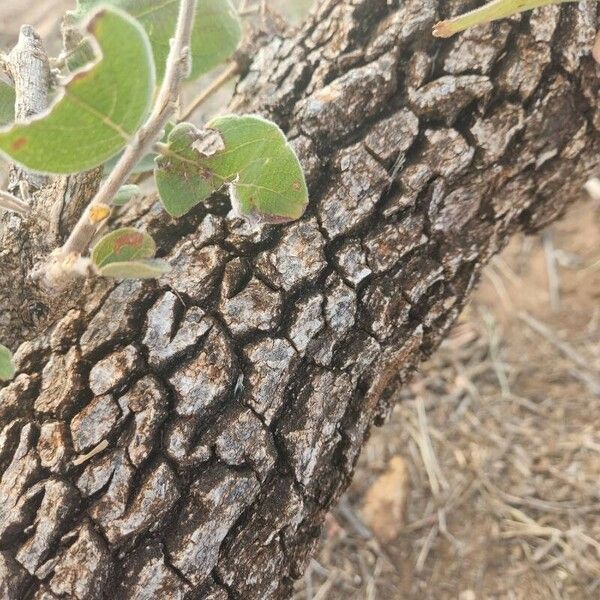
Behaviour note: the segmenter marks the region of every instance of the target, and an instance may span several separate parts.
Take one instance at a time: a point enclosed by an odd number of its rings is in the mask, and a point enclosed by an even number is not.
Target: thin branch
[[[20,30],[18,42],[5,59],[3,66],[7,69],[14,84],[16,97],[15,104],[15,123],[26,123],[34,116],[46,110],[50,102],[49,96],[51,73],[49,60],[41,38],[37,32],[30,25],[23,25]],[[41,189],[47,181],[47,177],[38,173],[29,172],[13,165],[10,173],[9,190],[14,191],[21,181],[26,181],[36,189]]]
[[[159,138],[166,124],[175,113],[183,81],[187,74],[189,63],[189,49],[196,5],[196,0],[182,0],[180,7],[175,36],[172,41],[164,79],[151,115],[126,148],[121,158],[86,209],[62,248],[62,255],[82,254],[87,250],[97,231],[98,224],[91,218],[94,208],[103,205],[109,205],[118,191],[127,180],[135,166],[152,147]]]
[[[232,62],[222,73],[205,88],[197,96],[184,110],[182,115],[177,118],[177,124],[189,120],[193,113],[205,103],[209,98],[220,90],[230,80],[240,73],[240,65],[236,62]],[[132,183],[139,184],[154,175],[152,171],[137,174],[131,179]],[[154,145],[155,152],[165,154],[165,147],[159,143]]]
[[[240,72],[240,65],[234,61],[213,81],[205,88],[198,95],[184,111],[179,120],[180,121],[187,121],[198,108],[209,98],[217,92]]]
[[[10,193],[4,190],[0,190],[0,208],[23,215],[25,215],[30,212],[30,208],[28,204]]]

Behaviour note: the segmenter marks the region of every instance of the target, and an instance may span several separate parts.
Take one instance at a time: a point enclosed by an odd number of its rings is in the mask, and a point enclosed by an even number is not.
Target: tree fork
[[[29,205],[28,213],[17,216],[9,212],[0,215],[0,258],[2,266],[0,277],[0,338],[7,345],[14,349],[21,341],[35,337],[40,330],[55,320],[55,309],[74,302],[78,294],[47,295],[34,284],[31,277],[34,266],[61,244],[94,194],[100,180],[102,169],[65,177],[52,177],[30,173],[12,164],[10,171],[9,190],[21,196],[20,200]],[[3,66],[14,83],[16,95],[15,117],[17,122],[22,122],[48,109],[52,78],[51,66],[42,41],[36,31],[30,25],[22,25],[17,45],[3,60]],[[70,40],[65,37],[65,50],[69,49]]]
[[[446,41],[432,39],[431,24],[465,8],[435,1],[325,0],[297,33],[273,39],[258,51],[239,84],[232,108],[266,114],[288,131],[303,162],[311,188],[311,206],[303,220],[286,226],[254,228],[227,216],[227,201],[219,196],[177,224],[153,209],[132,207],[122,222],[144,224],[151,230],[173,266],[173,272],[157,283],[99,283],[80,306],[57,314],[58,324],[42,330],[16,354],[20,375],[0,393],[0,596],[8,599],[117,598],[285,599],[314,548],[326,513],[346,487],[371,425],[386,418],[390,387],[405,383],[419,363],[434,351],[459,314],[485,263],[518,231],[536,231],[560,215],[598,164],[598,67],[590,56],[597,20],[595,4],[549,8],[521,18],[484,27]]]

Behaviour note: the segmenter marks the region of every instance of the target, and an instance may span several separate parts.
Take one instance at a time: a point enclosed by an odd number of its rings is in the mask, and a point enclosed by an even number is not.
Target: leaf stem
[[[162,142],[156,142],[153,147],[154,151],[158,154],[165,156],[169,154],[169,145]]]
[[[183,82],[189,71],[189,50],[196,6],[196,0],[181,0],[175,36],[171,41],[171,48],[168,57],[164,79],[151,114],[126,148],[117,164],[84,212],[62,248],[61,254],[66,257],[73,254],[82,254],[87,250],[97,231],[97,226],[91,218],[94,207],[104,204],[110,204],[112,199],[127,180],[136,165],[158,140],[166,124],[175,113]]]
[[[206,87],[198,95],[183,112],[183,113],[178,120],[180,122],[187,121],[192,115],[204,102],[218,91],[240,72],[240,66],[238,62],[234,61],[229,64],[227,68]]]
[[[492,1],[480,7],[451,19],[436,23],[433,28],[433,33],[434,37],[447,38],[455,34],[475,26],[511,16],[518,13],[535,9],[543,6],[578,1],[575,0],[492,0]]]
[[[24,216],[30,212],[30,208],[28,204],[6,191],[0,189],[0,208],[13,212],[17,213]]]

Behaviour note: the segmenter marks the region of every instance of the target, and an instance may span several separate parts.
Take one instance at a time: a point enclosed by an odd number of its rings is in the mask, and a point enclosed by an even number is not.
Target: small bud
[[[128,184],[121,187],[113,199],[112,203],[116,206],[123,206],[131,201],[140,199],[143,195],[140,187],[136,185],[132,184]]]
[[[53,251],[46,260],[39,263],[35,266],[31,273],[31,278],[43,289],[49,293],[67,289],[73,287],[73,281],[78,278],[85,277],[90,277],[94,272],[94,268],[90,259],[75,253],[66,254],[60,248]]]

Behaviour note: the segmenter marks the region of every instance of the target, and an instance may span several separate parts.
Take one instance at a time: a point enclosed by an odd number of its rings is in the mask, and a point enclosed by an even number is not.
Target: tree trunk
[[[237,90],[234,108],[270,115],[288,131],[304,163],[311,190],[310,210],[299,223],[252,228],[227,216],[227,198],[219,197],[177,224],[149,205],[122,219],[146,224],[155,234],[175,270],[157,283],[98,283],[78,308],[56,314],[58,321],[18,351],[19,376],[0,391],[0,597],[7,600],[69,598],[261,600],[286,598],[317,542],[324,516],[350,481],[355,461],[372,424],[382,422],[390,409],[387,391],[403,382],[433,352],[459,314],[485,263],[518,231],[535,231],[560,215],[597,164],[599,112],[596,106],[598,68],[589,55],[596,28],[596,3],[549,8],[440,42],[429,35],[435,19],[466,8],[462,2],[363,0],[323,0],[301,30],[287,38],[277,37],[257,52]]]

